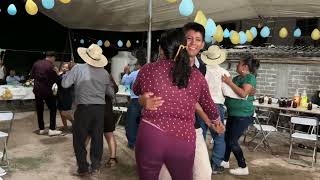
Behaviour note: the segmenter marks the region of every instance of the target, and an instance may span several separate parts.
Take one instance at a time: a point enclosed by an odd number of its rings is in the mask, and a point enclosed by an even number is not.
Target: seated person
[[[316,91],[314,95],[311,97],[311,102],[314,104],[318,104],[316,105],[320,106],[320,91],[318,91],[320,90]]]
[[[6,81],[8,85],[16,85],[20,84],[20,77],[15,74],[16,73],[14,69],[11,69],[9,73],[9,76],[6,77]]]

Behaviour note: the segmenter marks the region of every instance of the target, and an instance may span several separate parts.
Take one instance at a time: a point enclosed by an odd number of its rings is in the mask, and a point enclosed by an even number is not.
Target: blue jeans
[[[127,124],[125,130],[126,128],[126,136],[128,141],[128,145],[131,149],[132,148],[135,146],[137,133],[138,131],[138,127],[140,122],[141,114],[141,110],[142,108],[140,104],[139,103],[137,98],[134,98],[133,100],[132,98],[128,106],[127,115]]]
[[[210,129],[210,132],[212,137],[214,141],[214,145],[212,151],[211,164],[213,167],[216,166],[220,166],[221,163],[224,159],[224,155],[226,146],[225,143],[225,139],[224,134],[218,134],[212,129]],[[206,140],[206,136],[208,128],[202,119],[197,115],[198,117],[196,118],[198,122],[203,130],[203,135]],[[218,106],[220,117],[223,124],[224,118],[224,109],[223,104],[216,104],[217,108]]]
[[[237,117],[229,116],[227,121],[225,134],[226,148],[224,159],[224,161],[229,161],[230,155],[232,151],[234,155],[237,160],[239,168],[240,167],[245,168],[246,166],[245,159],[241,148],[238,141],[244,132],[253,121],[253,117]]]

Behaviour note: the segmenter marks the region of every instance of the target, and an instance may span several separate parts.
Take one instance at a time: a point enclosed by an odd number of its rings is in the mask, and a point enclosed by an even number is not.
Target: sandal
[[[105,166],[110,168],[111,167],[116,166],[114,165],[118,164],[118,162],[117,158],[109,158],[109,159],[105,165]]]

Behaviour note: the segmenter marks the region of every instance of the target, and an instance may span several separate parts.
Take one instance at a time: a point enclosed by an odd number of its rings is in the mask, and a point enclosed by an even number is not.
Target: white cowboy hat
[[[103,52],[101,48],[101,47],[96,44],[92,44],[87,48],[79,47],[77,50],[78,53],[81,58],[88,64],[95,67],[103,67],[107,65],[108,64],[108,60],[107,59],[102,53]]]
[[[215,65],[223,63],[226,59],[227,51],[223,49],[221,49],[216,45],[211,45],[208,50],[201,53],[201,60],[207,65]]]

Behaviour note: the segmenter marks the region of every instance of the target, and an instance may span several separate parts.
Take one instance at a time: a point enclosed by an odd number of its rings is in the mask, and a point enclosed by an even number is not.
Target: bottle
[[[310,100],[307,107],[308,110],[312,110],[312,102]]]
[[[301,99],[300,106],[304,108],[307,108],[308,104],[308,98],[307,97],[306,90],[303,90],[303,92],[301,96]]]
[[[298,90],[299,89],[297,89],[295,94],[293,98],[293,100],[296,104],[296,106],[299,106],[300,104],[300,96]]]

